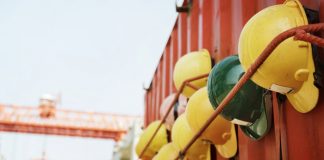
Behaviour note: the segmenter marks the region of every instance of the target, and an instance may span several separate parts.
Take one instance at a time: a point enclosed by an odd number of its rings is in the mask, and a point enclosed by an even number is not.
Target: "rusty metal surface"
[[[205,0],[201,2],[198,0],[194,0],[193,11],[189,14],[180,13],[164,52],[165,55],[160,63],[171,64],[169,69],[165,71],[166,75],[170,76],[167,81],[159,80],[170,88],[169,93],[176,91],[172,81],[172,73],[175,62],[179,59],[179,57],[194,49],[207,48],[217,62],[218,61],[237,52],[237,39],[242,28],[247,21],[256,13],[266,7],[277,3],[281,3],[285,0],[230,0],[226,1],[216,0]],[[256,142],[249,139],[238,129],[239,152],[236,159],[276,159],[278,146],[282,152],[282,158],[297,159],[324,159],[324,139],[319,135],[324,135],[324,104],[323,89],[321,89],[318,105],[314,111],[306,114],[297,113],[288,102],[279,107],[276,113],[274,112],[274,124],[271,131],[263,140]],[[151,89],[147,91],[146,98],[147,105],[146,122],[149,123],[156,119],[155,114],[157,113],[152,109],[160,106],[149,102],[153,102],[158,88],[152,83]],[[319,10],[321,22],[324,22],[324,0],[301,0],[302,5],[315,10]],[[199,18],[202,18],[202,24],[199,24]],[[219,156],[216,159],[224,159]],[[196,36],[196,40],[191,39]],[[200,33],[202,29],[202,37]],[[198,22],[191,22],[196,20]],[[278,135],[280,139],[278,142]],[[155,77],[155,81],[158,81]]]
[[[323,139],[324,131],[324,100],[323,90],[321,90],[318,104],[316,108],[309,113],[305,114],[302,114],[294,110],[290,103],[287,101],[283,107],[286,127],[286,132],[287,138],[286,140],[288,151],[287,155],[289,159],[324,159],[324,137]]]

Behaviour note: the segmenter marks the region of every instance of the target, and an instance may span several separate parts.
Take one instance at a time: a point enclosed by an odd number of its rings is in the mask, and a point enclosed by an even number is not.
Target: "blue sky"
[[[39,97],[45,93],[57,94],[62,93],[62,108],[89,111],[109,112],[136,115],[143,115],[144,96],[143,83],[149,82],[157,64],[174,24],[177,15],[175,11],[175,0],[162,0],[156,1],[146,0],[37,0],[0,0],[0,68],[1,80],[0,103],[38,106]],[[99,160],[110,159],[114,141],[93,139],[6,133],[0,133],[0,152],[9,160],[28,160],[41,155],[44,145],[50,160]]]

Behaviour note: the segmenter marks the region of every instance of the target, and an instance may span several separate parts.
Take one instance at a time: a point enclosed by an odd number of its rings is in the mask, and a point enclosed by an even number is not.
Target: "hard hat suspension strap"
[[[175,121],[178,117],[178,109],[179,103],[177,102],[174,106],[173,111],[174,119]]]
[[[323,77],[324,63],[322,59],[320,57],[318,51],[318,47],[316,45],[312,45],[312,51],[315,68],[315,70],[313,74],[314,78],[314,84],[318,89],[323,88]]]
[[[172,141],[171,138],[171,132],[170,131],[166,129],[166,131],[167,139],[168,143]]]
[[[217,158],[217,153],[215,145],[211,144],[210,145],[210,159],[212,160],[216,160]]]
[[[315,72],[313,73],[314,79],[314,84],[318,89],[323,88],[323,74],[322,72],[324,68],[324,63],[322,59],[320,57],[318,53],[318,48],[316,45],[312,44],[312,49],[313,57],[315,68]],[[307,18],[309,24],[313,24],[318,23],[320,22],[319,17],[319,12],[315,10],[310,9],[306,7],[304,7],[304,8]],[[318,33],[313,33],[314,35],[318,35]]]

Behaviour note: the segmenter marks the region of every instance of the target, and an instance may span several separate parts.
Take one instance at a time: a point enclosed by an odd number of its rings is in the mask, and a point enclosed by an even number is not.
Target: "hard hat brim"
[[[304,82],[302,86],[297,92],[291,93],[286,94],[287,97],[289,101],[296,110],[301,113],[306,113],[312,110],[316,105],[318,100],[319,94],[319,89],[315,87],[313,83],[314,81],[313,73],[315,70],[312,53],[310,53],[308,57],[307,67],[309,70],[308,80]],[[302,16],[307,23],[307,17],[305,11],[303,7],[299,1],[295,1],[298,5],[300,9]]]
[[[236,134],[235,125],[233,124],[231,124],[231,135],[229,139],[225,144],[219,145],[215,145],[218,152],[222,157],[226,158],[230,158],[236,155],[237,151],[237,138]]]
[[[167,136],[167,131],[164,125],[163,124],[156,134],[149,146],[144,153],[144,156],[152,158],[160,148],[164,145],[168,143]],[[138,156],[143,150],[145,146],[148,142],[150,138],[153,134],[157,128],[161,121],[157,120],[148,125],[148,126],[142,133],[136,146],[136,150],[135,150]]]
[[[245,135],[254,140],[259,140],[263,138],[269,131],[271,127],[272,121],[272,103],[271,94],[265,94],[263,98],[262,105],[261,114],[260,118],[255,121],[251,126],[240,126],[241,129]]]
[[[305,81],[301,87],[297,92],[291,93],[286,94],[287,97],[289,101],[296,110],[301,113],[306,113],[310,111],[314,108],[315,108],[319,97],[319,91],[317,87],[313,84],[314,82],[314,78],[312,73],[314,73],[315,69],[313,59],[313,55],[311,54],[309,54],[308,59],[308,63],[307,68],[309,69],[309,73],[307,81]]]
[[[165,145],[159,150],[158,154],[156,154],[153,158],[153,160],[161,160],[170,159],[174,160],[178,155],[180,151],[180,150],[176,145],[172,143],[169,143]]]

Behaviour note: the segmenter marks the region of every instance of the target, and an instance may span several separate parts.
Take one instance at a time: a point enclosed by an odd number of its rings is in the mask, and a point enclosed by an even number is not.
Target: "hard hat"
[[[178,117],[173,126],[171,135],[173,143],[178,146],[181,150],[186,146],[193,137],[195,133],[191,129],[184,114],[182,114],[182,115]],[[196,159],[205,160],[207,157],[207,153],[209,148],[209,144],[201,139],[199,137],[188,150],[185,155],[187,158],[192,159]]]
[[[149,140],[143,140],[145,139],[141,137],[143,137],[143,133],[142,133],[139,140],[136,145],[135,150],[135,151],[138,157],[139,156],[140,156],[141,153],[145,146],[148,141]],[[148,148],[147,148],[143,154],[141,158],[142,160],[151,159],[152,159],[152,157],[157,153],[152,150]]]
[[[181,94],[179,96],[178,102],[178,106],[176,112],[177,110],[177,117],[184,113],[185,112],[188,100],[188,98]]]
[[[230,102],[226,105],[221,114],[224,118],[236,124],[246,126],[251,126],[249,130],[249,128],[243,127],[245,131],[249,131],[251,132],[243,132],[245,133],[249,133],[248,136],[254,139],[259,139],[263,137],[267,132],[260,132],[260,130],[264,131],[268,131],[271,126],[271,113],[272,115],[271,109],[272,105],[267,105],[270,107],[270,111],[266,109],[265,103],[263,103],[264,96],[262,95],[267,91],[250,80],[248,80],[236,94]],[[208,96],[211,103],[215,109],[227,95],[236,84],[244,73],[244,71],[240,64],[237,54],[226,58],[214,66],[208,78]]]
[[[142,157],[145,158],[145,157],[151,159],[158,151],[162,146],[168,143],[167,138],[167,131],[164,125],[162,125],[158,131],[156,135],[153,139],[149,146],[144,153]],[[140,137],[135,149],[138,156],[140,155],[143,150],[145,146],[153,135],[154,133],[161,121],[154,121],[146,128],[140,136]]]
[[[311,44],[303,41],[294,40],[293,38],[289,38],[280,44],[264,62],[252,77],[251,79],[257,84],[263,87],[286,95],[289,101],[298,112],[305,113],[311,111],[317,104],[319,94],[319,90],[313,85],[314,79],[313,74],[314,70],[314,65]],[[254,63],[257,58],[274,37],[287,30],[295,27],[308,24],[308,21],[302,6],[298,0],[287,0],[284,4],[271,6],[264,9],[255,15],[247,22],[242,31],[239,40],[238,53],[239,51],[239,58],[245,71]]]
[[[184,112],[188,102],[188,98],[186,97],[182,94],[180,94],[178,99],[179,107],[178,112]]]
[[[266,92],[263,96],[262,107],[260,118],[255,121],[252,125],[248,126],[243,126],[241,125],[240,127],[244,134],[253,139],[254,140],[258,140],[264,137],[269,131],[271,127],[272,119],[272,97],[270,92]]]
[[[153,157],[153,160],[174,160],[178,157],[180,150],[175,144],[171,142],[172,143],[169,143],[165,145],[159,150],[158,154]]]
[[[219,154],[226,158],[229,158],[235,156],[237,149],[237,142],[236,137],[235,126],[221,116],[217,116],[216,118],[208,127],[202,134],[200,138],[206,140],[211,141],[212,143],[217,145],[216,149],[223,148],[219,152]],[[200,89],[192,95],[189,100],[185,114],[189,125],[194,132],[200,131],[199,130],[212,114],[214,111],[212,106],[209,101],[207,91],[207,87],[205,87]]]
[[[177,90],[179,90],[183,82],[191,78],[206,74],[210,72],[212,64],[211,62],[211,58],[209,53],[207,49],[202,49],[202,50],[194,52],[189,53],[180,58],[177,62],[174,69],[173,78],[174,83]],[[207,78],[203,78],[195,81],[190,82],[190,83],[199,88],[203,87],[207,84],[206,83]],[[187,86],[185,86],[182,92],[182,94],[189,98],[196,90]]]
[[[172,110],[171,111],[168,115],[164,123],[166,128],[170,131],[172,129],[172,125],[173,125],[176,118],[183,113],[184,113],[185,109],[186,101],[185,103],[182,99],[184,98],[181,98],[182,101],[180,101],[180,97],[184,97],[184,96],[180,94],[179,99],[174,105]],[[173,93],[164,99],[160,107],[160,117],[163,117],[166,113],[168,109],[169,106],[175,97],[175,94]]]

